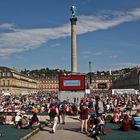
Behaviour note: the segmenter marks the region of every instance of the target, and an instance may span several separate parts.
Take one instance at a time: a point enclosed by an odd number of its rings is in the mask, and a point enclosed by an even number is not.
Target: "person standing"
[[[104,107],[103,102],[98,95],[96,98],[96,101],[95,108],[97,115],[102,115],[104,112]]]
[[[65,124],[66,110],[67,112],[66,108],[67,109],[66,101],[64,100],[62,104],[60,106],[60,112],[62,120],[62,124]]]
[[[49,108],[48,112],[50,119],[51,124],[52,122],[52,128],[51,133],[55,133],[57,124],[58,122],[59,111],[57,106],[55,104],[51,104]]]
[[[87,105],[85,101],[82,100],[80,104],[80,112],[81,126],[81,133],[84,133],[84,129],[86,134],[87,132],[87,126],[88,114],[89,110]]]

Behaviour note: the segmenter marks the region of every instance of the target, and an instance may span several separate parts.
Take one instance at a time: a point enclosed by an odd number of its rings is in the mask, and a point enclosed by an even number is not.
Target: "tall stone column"
[[[73,18],[70,19],[71,23],[71,70],[72,74],[77,73],[77,53],[76,38],[76,23],[77,19]]]
[[[76,39],[76,24],[77,20],[76,13],[76,8],[77,7],[73,6],[71,8],[72,13],[72,17],[70,18],[71,24],[71,72],[72,74],[76,74],[77,72],[77,54]]]

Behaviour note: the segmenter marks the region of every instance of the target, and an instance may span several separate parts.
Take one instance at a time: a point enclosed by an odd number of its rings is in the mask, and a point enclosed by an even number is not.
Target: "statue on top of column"
[[[70,9],[72,13],[72,18],[77,18],[76,15],[76,6],[71,6],[71,9]]]

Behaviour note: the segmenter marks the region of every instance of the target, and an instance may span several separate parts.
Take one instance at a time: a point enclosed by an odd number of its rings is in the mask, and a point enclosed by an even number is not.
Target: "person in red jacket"
[[[80,112],[81,126],[81,133],[83,133],[84,132],[84,128],[85,128],[85,133],[87,133],[87,126],[88,114],[89,110],[87,105],[86,102],[81,102],[80,107]]]

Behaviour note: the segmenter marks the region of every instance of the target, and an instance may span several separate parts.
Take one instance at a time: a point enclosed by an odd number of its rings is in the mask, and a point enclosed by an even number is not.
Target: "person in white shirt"
[[[21,116],[19,112],[17,112],[15,118],[14,122],[15,120],[15,125],[18,129],[19,127],[19,123],[21,120]]]

